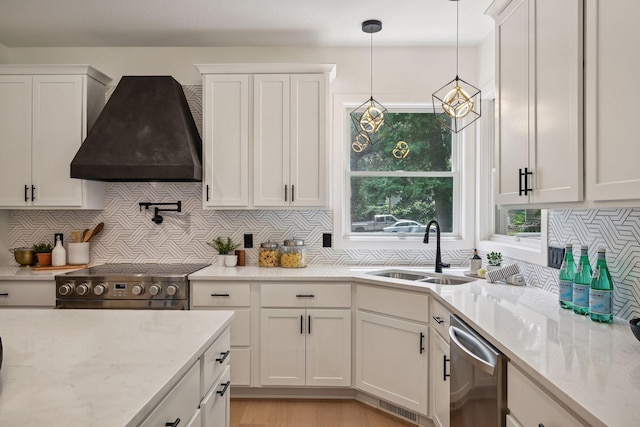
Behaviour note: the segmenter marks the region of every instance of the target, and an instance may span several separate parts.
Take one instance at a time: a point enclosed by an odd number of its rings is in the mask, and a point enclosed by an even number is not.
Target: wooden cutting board
[[[76,265],[72,265],[66,264],[68,265],[58,266],[37,266],[33,267],[34,272],[35,271],[52,270],[65,269],[82,269],[87,268],[88,264]]]

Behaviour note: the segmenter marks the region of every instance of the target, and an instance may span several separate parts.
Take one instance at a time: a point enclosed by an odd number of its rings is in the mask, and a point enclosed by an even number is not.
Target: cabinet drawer
[[[192,307],[219,307],[242,306],[250,306],[250,283],[223,283],[201,282],[192,282]]]
[[[261,307],[318,307],[347,308],[351,307],[351,286],[348,284],[263,284],[261,287]]]
[[[139,427],[163,427],[168,423],[173,423],[178,417],[182,420],[187,420],[191,419],[197,409],[200,402],[200,367],[199,363],[195,363],[187,373],[158,406],[153,411]]]
[[[233,348],[231,351],[232,362],[231,373],[231,381],[234,386],[251,386],[251,349],[244,349]]]
[[[509,363],[507,377],[507,400],[510,413],[515,417],[520,424],[524,426],[534,426],[543,425],[546,427],[556,427],[581,426],[586,425],[577,419],[557,403],[554,398],[527,378],[521,371]]]
[[[448,344],[449,341],[449,335],[448,331],[450,324],[450,312],[439,302],[435,298],[431,298],[431,316],[432,316],[430,320],[433,328]]]
[[[202,368],[202,379],[201,392],[200,396],[204,396],[212,386],[214,382],[222,373],[229,364],[230,358],[230,331],[228,328],[205,352],[201,360]]]
[[[34,307],[55,307],[55,281],[26,281],[10,282],[0,281],[0,307],[11,306]]]
[[[400,290],[395,290],[372,286],[358,286],[356,292],[357,308],[361,309],[390,315],[413,320],[425,323],[429,323],[429,297],[425,294]]]
[[[201,402],[202,427],[224,427],[229,426],[229,416],[230,410],[229,405],[230,387],[230,371],[228,366],[224,372],[217,380],[215,386],[211,388]]]

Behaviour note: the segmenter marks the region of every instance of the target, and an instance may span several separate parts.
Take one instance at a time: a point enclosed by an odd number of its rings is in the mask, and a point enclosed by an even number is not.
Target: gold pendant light
[[[481,117],[481,91],[477,88],[458,77],[459,56],[459,0],[449,0],[456,2],[456,74],[455,78],[439,89],[432,96],[435,116],[440,123],[455,133],[457,133],[471,124]],[[443,112],[436,111],[436,106],[441,106]]]
[[[372,145],[386,138],[395,130],[387,113],[387,109],[373,98],[373,34],[382,30],[382,22],[378,20],[367,20],[362,23],[362,31],[371,34],[370,51],[370,99],[366,101],[351,112],[350,116],[354,127],[357,132],[353,139],[351,146],[354,152],[362,152],[367,146]]]

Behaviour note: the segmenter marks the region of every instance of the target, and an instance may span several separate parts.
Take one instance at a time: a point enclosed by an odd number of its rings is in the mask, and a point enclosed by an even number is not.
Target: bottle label
[[[578,273],[582,272],[582,264],[577,264],[576,267],[576,274],[578,274]]]
[[[559,300],[561,301],[572,302],[573,298],[573,281],[563,280],[559,280]]]
[[[594,279],[598,279],[600,275],[600,269],[595,269],[593,272],[592,276],[592,280]]]
[[[586,285],[574,283],[573,286],[573,305],[575,306],[587,308],[589,307],[589,294],[590,289],[589,285]]]
[[[603,290],[591,289],[589,294],[590,298],[590,312],[594,314],[605,315],[612,315],[612,292],[609,290]]]

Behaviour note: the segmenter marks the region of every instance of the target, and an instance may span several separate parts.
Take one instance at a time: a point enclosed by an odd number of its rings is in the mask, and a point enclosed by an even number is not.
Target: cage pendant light
[[[351,112],[350,115],[355,131],[351,145],[353,152],[362,152],[367,146],[372,145],[386,138],[394,131],[394,127],[387,112],[387,109],[373,98],[373,34],[382,30],[382,23],[378,20],[367,20],[362,23],[362,31],[371,35],[370,48],[370,98]]]
[[[459,0],[449,0],[456,2],[456,74],[455,78],[439,89],[432,95],[434,114],[440,123],[455,133],[459,132],[481,117],[481,91],[477,88],[463,80],[459,78],[458,68],[459,66]],[[441,106],[443,111],[436,110],[437,106]]]

